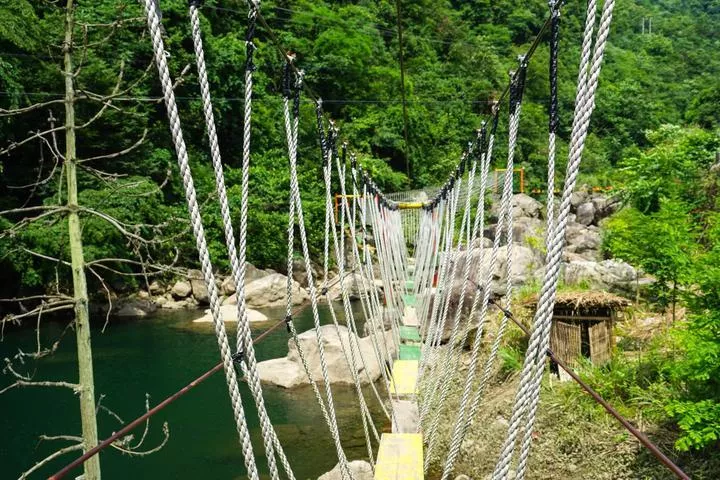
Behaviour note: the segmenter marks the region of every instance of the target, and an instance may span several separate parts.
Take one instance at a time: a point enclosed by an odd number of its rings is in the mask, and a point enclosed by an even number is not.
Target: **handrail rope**
[[[474,416],[472,409],[470,415],[465,415],[465,406],[469,395],[468,384],[472,385],[472,381],[466,382],[463,392],[464,401],[461,400],[454,426],[447,458],[443,470],[443,478],[451,472],[460,449],[468,424]],[[477,205],[476,227],[480,231],[484,231],[486,185],[493,152],[498,117],[496,111],[486,149],[481,158],[481,189]],[[468,318],[470,324],[475,316],[480,299],[480,293],[476,288],[473,295],[473,300]],[[479,353],[479,344],[474,341],[469,369],[474,371],[477,364],[477,357]],[[486,250],[483,245],[479,245],[480,256],[478,261],[482,264],[485,258]],[[482,336],[484,322],[478,326],[476,334]],[[473,250],[467,254],[466,262],[470,263],[473,256]],[[460,344],[465,344],[469,328]]]
[[[173,142],[182,179],[189,212],[204,279],[209,295],[210,305],[216,337],[222,358],[236,426],[248,475],[251,479],[255,480],[259,478],[245,414],[240,395],[234,363],[234,359],[220,312],[218,289],[213,271],[189,162],[188,154],[183,135],[168,65],[159,16],[159,8],[155,0],[143,0],[155,59],[161,83]]]
[[[505,303],[509,305],[512,289],[511,249],[512,245],[512,200],[513,166],[518,133],[527,64],[524,58],[520,57],[518,71],[511,74],[510,82],[509,123],[508,151],[501,202],[501,208],[500,217],[496,226],[490,262],[493,266],[488,268],[485,279],[487,283],[494,275],[494,262],[497,257],[504,230],[506,241],[506,280]],[[456,420],[454,430],[464,433],[464,417],[475,377],[480,345],[478,339],[482,337],[480,327],[484,328],[487,316],[487,306],[484,294],[479,324],[473,347],[473,353],[463,389],[463,395]],[[487,362],[488,366],[494,363],[506,326],[507,321],[501,321]],[[450,471],[443,469],[443,480],[449,475]]]
[[[192,35],[204,113],[222,219],[233,281],[236,286],[237,308],[237,350],[245,353],[240,367],[248,381],[257,410],[270,473],[272,480],[280,480],[275,457],[276,452],[287,474],[292,479],[294,475],[267,413],[252,343],[245,298],[245,270],[247,235],[249,164],[250,152],[252,81],[255,20],[258,6],[250,1],[249,21],[246,36],[247,59],[245,69],[245,95],[243,149],[240,238],[238,251],[235,246],[235,240],[220,151],[208,79],[198,10],[201,0],[192,0],[189,7]]]
[[[336,155],[336,167],[338,171],[339,182],[343,198],[341,204],[341,240],[345,234],[345,218],[351,219],[348,223],[349,227],[351,251],[354,265],[361,263],[355,235],[355,212],[350,211],[347,201],[346,192],[346,165],[341,169],[340,160]],[[377,344],[376,334],[378,330],[374,323],[374,314],[370,305],[371,300],[370,296],[374,293],[375,285],[371,283],[368,285],[366,276],[361,270],[360,275],[362,291],[367,293],[367,295],[360,294],[360,302],[366,322],[370,324],[371,328],[370,338],[381,374],[385,372],[385,361],[381,356]],[[392,415],[387,411],[373,380],[370,376],[366,361],[359,345],[360,333],[355,322],[354,316],[351,310],[346,312],[346,318],[349,314],[350,324],[358,340],[358,350],[361,361],[364,367],[365,374],[372,389],[388,420],[392,421]],[[343,145],[343,163],[345,165],[346,145]],[[341,242],[340,253],[345,251],[345,245]],[[385,334],[384,325],[382,325],[380,331]],[[354,275],[355,281],[357,281],[357,275]],[[339,258],[344,262],[344,257]],[[390,396],[388,386],[388,397]],[[392,411],[392,402],[390,406]]]
[[[324,241],[324,271],[323,290],[340,343],[341,350],[351,374],[358,398],[361,417],[369,459],[374,465],[374,458],[368,426],[368,420],[377,443],[380,439],[365,400],[357,370],[353,341],[353,337],[357,338],[354,329],[349,326],[355,322],[349,306],[349,298],[344,284],[345,274],[345,267],[339,248],[335,220],[332,207],[331,176],[332,168],[332,160],[336,153],[334,146],[336,141],[336,132],[331,126],[330,137],[330,144],[323,153],[323,173],[326,193]],[[326,287],[329,263],[329,241],[330,231],[332,231],[334,251],[339,268],[340,285],[342,301],[348,327],[348,347],[350,351],[350,356],[348,356],[342,337],[333,302]]]

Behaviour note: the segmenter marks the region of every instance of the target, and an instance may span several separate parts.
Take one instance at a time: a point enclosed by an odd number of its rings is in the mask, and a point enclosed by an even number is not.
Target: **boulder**
[[[221,317],[224,322],[235,322],[237,319],[237,305],[224,305],[220,307],[220,313]],[[259,311],[251,309],[246,309],[249,323],[267,321],[268,317]],[[202,317],[193,320],[194,323],[204,323],[213,321],[211,312],[208,308]]]
[[[232,278],[232,276],[227,276],[229,277],[224,278],[220,286],[220,291],[223,296],[231,296],[236,292],[236,288],[235,283]]]
[[[159,295],[163,293],[165,291],[162,285],[156,280],[152,282],[151,282],[148,288],[149,288],[149,292],[154,295]]]
[[[567,225],[566,232],[566,245],[565,252],[572,253],[583,256],[583,258],[593,260],[599,256],[599,251],[601,244],[601,236],[598,229],[593,227],[588,227],[575,223]]]
[[[523,193],[521,193],[513,196],[511,200],[511,206],[513,210],[513,218],[521,218],[525,217],[530,218],[540,218],[543,210],[543,206],[540,202],[529,196]]]
[[[204,279],[202,272],[199,270],[191,270],[188,272],[188,276],[192,290],[192,294],[196,301],[201,305],[205,305],[209,304],[209,293],[206,285]]]
[[[350,300],[357,300],[368,295],[375,286],[371,280],[363,277],[363,275],[359,272],[354,272],[352,273],[346,273],[343,284]],[[330,298],[334,300],[341,300],[342,294],[342,288],[338,279],[335,277],[330,280],[333,284],[328,291]]]
[[[356,340],[354,335],[344,326],[337,327],[333,324],[320,327],[323,344],[324,354],[328,370],[328,378],[331,383],[352,384],[354,381],[342,348],[349,354],[351,338],[355,349],[359,345],[362,357],[365,361],[364,365],[356,355],[356,362],[357,372],[362,383],[377,380],[381,375],[382,366],[378,363],[372,343],[372,337],[361,338]],[[288,342],[289,350],[288,355],[284,358],[270,360],[258,363],[258,371],[261,381],[288,388],[310,383],[302,366],[297,346],[292,338]],[[319,356],[319,348],[315,328],[298,335],[298,341],[307,361],[311,376],[317,381],[322,381],[322,374]],[[385,334],[388,347],[393,350],[392,332],[388,330]]]
[[[304,288],[307,288],[309,284],[307,270],[303,259],[294,259],[293,262],[293,270],[292,274],[293,278],[298,284]],[[312,273],[314,281],[318,281],[321,275],[320,270],[314,265],[312,265]]]
[[[588,198],[588,193],[585,191],[576,191],[571,194],[570,202],[573,209],[577,209],[580,205],[586,202]]]
[[[539,249],[539,247],[544,247],[545,239],[545,233],[546,221],[535,218],[522,217],[514,220],[513,229],[513,241],[534,249]]]
[[[595,218],[595,208],[592,202],[585,202],[578,206],[577,208],[575,221],[580,224],[585,225],[590,225],[594,222]]]
[[[277,273],[273,273],[250,282],[246,284],[245,291],[246,302],[249,307],[256,308],[267,308],[284,306],[286,301],[286,286],[287,276]],[[303,303],[310,298],[306,290],[300,286],[297,282],[293,281],[292,283],[293,305],[298,305]],[[237,303],[237,295],[233,295],[224,301],[225,304],[233,304]]]
[[[114,315],[118,317],[144,317],[156,311],[158,306],[151,300],[138,298],[127,298],[119,301],[114,307]]]
[[[589,287],[622,293],[632,293],[635,288],[637,280],[637,272],[632,266],[624,262],[616,260],[606,260],[601,262],[587,261],[572,261],[565,266],[564,279],[565,283],[569,285],[585,284]]]
[[[172,296],[177,299],[183,299],[189,296],[192,292],[192,287],[190,282],[184,281],[177,281],[173,286],[171,291]]]
[[[373,480],[373,473],[371,465],[367,461],[361,460],[356,460],[348,462],[348,467],[352,473],[352,477],[356,480]],[[331,471],[324,474],[319,477],[318,480],[342,480],[343,476],[341,470],[340,464],[337,464]]]

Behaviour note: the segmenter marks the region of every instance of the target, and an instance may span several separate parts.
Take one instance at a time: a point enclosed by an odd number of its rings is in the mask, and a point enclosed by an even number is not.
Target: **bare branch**
[[[38,103],[26,107],[15,109],[4,109],[0,108],[0,117],[14,116],[23,114],[42,108],[52,105],[56,104],[60,104],[64,103],[64,99],[57,99],[55,100],[51,100],[46,102]]]
[[[67,388],[73,390],[74,393],[79,393],[80,389],[80,385],[67,382],[59,381],[35,381],[17,380],[16,382],[1,390],[0,391],[0,395],[14,388],[19,387],[50,387]]]
[[[31,468],[20,475],[19,480],[24,480],[31,474],[49,462],[65,454],[75,451],[84,449],[84,443],[80,443],[68,446],[61,449],[55,452],[44,459],[38,462]]]
[[[12,142],[9,146],[4,149],[0,150],[0,155],[4,155],[21,146],[31,141],[45,136],[52,133],[65,130],[64,125],[59,127],[53,127],[49,129],[42,131],[38,131],[22,140],[18,142]]]
[[[78,163],[88,162],[103,159],[110,159],[119,157],[127,154],[138,148],[140,146],[145,142],[147,135],[149,129],[145,128],[141,137],[139,140],[129,147],[123,150],[114,153],[96,156],[78,160]]]

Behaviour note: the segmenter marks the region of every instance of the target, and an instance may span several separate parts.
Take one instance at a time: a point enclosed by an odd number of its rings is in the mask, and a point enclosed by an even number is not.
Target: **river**
[[[219,353],[211,324],[193,324],[191,320],[203,312],[180,311],[160,314],[137,320],[111,320],[105,333],[101,333],[102,318],[92,327],[96,392],[102,404],[127,422],[144,413],[146,392],[153,406],[219,362]],[[148,456],[130,457],[115,449],[108,449],[100,456],[104,479],[238,479],[246,477],[223,373],[218,373],[154,417],[144,444],[145,449],[153,448],[163,439],[162,424],[168,422],[170,437],[163,449]],[[65,388],[16,388],[0,395],[0,431],[3,437],[0,452],[0,479],[14,479],[41,459],[69,442],[39,440],[40,435],[80,435],[79,404],[76,396]],[[307,387],[292,390],[264,385],[267,409],[298,480],[316,478],[337,464],[334,445],[311,389]],[[355,392],[353,386],[334,386],[333,390],[343,442],[349,459],[365,459],[367,455]],[[74,332],[68,329],[56,353],[39,361],[18,367],[24,372],[35,371],[34,380],[77,381]],[[0,347],[0,359],[12,356],[20,349],[34,351],[37,341],[35,329],[6,327]],[[256,412],[247,384],[242,383],[241,390],[262,478],[268,477]],[[288,334],[283,326],[255,347],[258,361],[287,355]],[[42,345],[53,343],[63,332],[64,324],[46,321],[40,328]],[[98,417],[100,437],[105,438],[118,429],[120,423],[102,409]],[[73,451],[28,478],[45,478],[79,455]],[[281,310],[264,311],[272,321],[252,325],[253,336],[259,335],[284,316]],[[299,333],[312,327],[311,310],[307,308],[294,319]],[[379,430],[384,422],[373,393],[366,394]],[[8,374],[0,377],[0,389],[13,382]],[[320,307],[323,323],[330,322],[327,307]],[[142,434],[143,428],[134,431],[136,441]],[[235,328],[228,329],[234,345]]]

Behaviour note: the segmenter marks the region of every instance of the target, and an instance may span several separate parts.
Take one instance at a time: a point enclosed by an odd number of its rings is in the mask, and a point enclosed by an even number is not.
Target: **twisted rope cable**
[[[288,250],[287,261],[289,268],[288,274],[290,279],[292,268],[292,260],[294,249],[294,227],[297,208],[296,187],[298,191],[296,165],[299,116],[290,114],[290,89],[287,87],[283,100],[283,108],[285,129],[288,146],[288,155],[290,171],[290,187],[288,233]],[[295,325],[288,310],[286,317],[288,329],[295,344],[304,370],[313,390],[314,394],[335,444],[337,456],[341,467],[341,478],[345,480],[352,479],[353,475],[349,468],[346,456],[341,444],[339,431],[335,417],[334,406],[331,402],[326,403],[310,370],[305,353],[301,346]],[[319,336],[319,315],[317,309],[317,297],[308,255],[305,262],[308,278],[310,293],[313,297],[311,303],[316,330]],[[326,365],[323,354],[320,359],[323,379],[326,387],[326,393],[329,386]],[[292,303],[292,284],[288,282],[287,301],[287,309]],[[303,242],[304,222],[300,219],[298,222],[301,233],[301,243]],[[289,67],[286,66],[286,83],[289,83]],[[300,90],[295,90],[296,100]],[[308,246],[305,239],[303,250]],[[322,347],[322,343],[318,344]]]
[[[248,319],[244,293],[247,234],[248,175],[249,167],[252,87],[252,37],[257,11],[252,6],[249,15],[250,19],[248,31],[248,67],[246,71],[246,97],[245,108],[243,162],[243,182],[241,198],[241,219],[239,253],[235,247],[235,239],[226,189],[221,156],[215,123],[207,74],[198,9],[195,4],[191,4],[190,9],[191,27],[204,113],[211,153],[216,185],[233,280],[236,286],[238,329],[238,351],[244,351],[245,355],[240,365],[249,385],[257,410],[269,468],[272,480],[280,480],[275,457],[275,446],[288,477],[294,478],[291,468],[268,416],[263,396],[262,389],[256,366],[256,361]]]
[[[461,314],[465,299],[467,286],[469,282],[471,258],[474,251],[473,241],[478,232],[479,223],[473,220],[473,229],[470,228],[471,199],[477,166],[477,161],[473,160],[470,172],[464,210],[464,214],[459,235],[452,272],[449,281],[451,282],[450,297],[455,287],[455,278],[457,273],[458,257],[463,245],[463,238],[467,229],[468,235],[467,239],[467,247],[465,251],[465,264],[463,268],[463,279],[459,298],[454,317],[452,330],[446,350],[446,360],[442,369],[436,369],[439,375],[447,381],[455,370],[465,341],[457,342],[461,320]],[[439,424],[441,408],[435,408],[434,414],[428,436],[428,445],[426,459],[428,465],[434,445],[435,435]],[[442,382],[438,407],[444,404],[450,389],[451,381]],[[466,327],[463,331],[463,340],[467,338],[468,330]],[[450,299],[448,299],[445,309],[449,307]],[[470,155],[474,152],[469,150]]]
[[[318,352],[328,408],[329,413],[334,429],[333,435],[335,438],[336,447],[342,468],[352,478],[340,440],[336,417],[332,390],[327,369],[327,362],[325,358],[324,341],[320,323],[316,294],[316,288],[314,282],[307,238],[297,172],[296,158],[292,158],[290,162],[290,186],[294,200],[301,242],[301,246],[307,274],[311,299],[311,305],[318,346]],[[298,341],[298,349],[300,345]]]
[[[443,472],[443,478],[445,478],[451,473],[462,443],[464,436],[466,421],[464,406],[468,400],[461,399],[460,405],[454,425],[448,456],[446,460]],[[494,130],[491,134],[486,152],[481,156],[481,187],[476,210],[475,228],[479,231],[484,231],[485,201],[486,189],[487,181],[494,143]],[[469,368],[469,372],[474,372],[476,366],[480,342],[473,342],[473,349]],[[470,324],[474,318],[480,299],[479,291],[477,288],[474,293],[473,300],[470,313],[468,317]],[[479,259],[480,266],[483,264],[485,249],[481,244],[480,249],[481,255]],[[484,326],[484,320],[481,319],[476,336],[482,336],[482,330]],[[461,343],[466,343],[467,331]],[[474,348],[477,343],[478,349]],[[466,378],[466,388],[468,383]]]
[[[552,313],[554,309],[554,294],[550,301],[552,306],[549,310],[550,314],[546,314],[542,321],[542,336],[541,345],[537,354],[535,369],[535,374],[532,380],[530,398],[525,430],[521,444],[516,478],[520,480],[524,479],[531,447],[532,433],[539,401],[540,388],[545,364],[545,354],[550,345],[550,333],[552,326]],[[614,6],[614,0],[608,0],[603,7],[591,70],[591,75],[585,97],[586,106],[577,138],[579,143],[574,144],[571,149],[574,153],[572,164],[578,163],[576,168],[579,172],[579,166],[582,159],[582,153],[591,115],[594,108],[594,99],[597,86],[606,43],[612,18],[612,13]],[[577,174],[575,174],[572,185],[564,190],[564,198],[567,191],[567,204],[574,188]],[[564,235],[554,240],[561,243],[561,253],[564,246]],[[562,227],[563,233],[566,227],[568,213],[565,213]]]
[[[259,478],[251,441],[242,404],[230,346],[223,321],[220,315],[218,292],[213,272],[191,171],[189,165],[189,159],[182,131],[164,46],[158,14],[159,10],[155,0],[143,0],[156,64],[160,79],[167,111],[173,143],[175,148],[189,212],[202,272],[209,295],[210,305],[214,327],[221,355],[239,439],[248,476],[254,480]]]
[[[483,293],[477,332],[473,344],[471,358],[458,412],[454,426],[449,453],[443,471],[442,480],[446,479],[451,473],[461,448],[463,439],[479,405],[502,340],[507,323],[505,318],[501,322],[483,371],[483,376],[475,393],[470,402],[478,362],[482,335],[487,319],[487,314],[491,291],[491,283],[494,272],[503,230],[506,229],[507,243],[507,261],[510,262],[512,237],[512,208],[514,160],[521,107],[521,99],[520,98],[510,116],[509,129],[508,152],[501,202],[501,211],[496,227],[492,251],[481,289],[476,292],[471,312],[471,319],[480,301],[479,292]],[[495,123],[490,139],[488,149],[488,157],[483,174],[487,175],[495,137]],[[509,266],[506,272],[508,278],[506,286],[505,302],[510,302],[509,298],[512,294],[511,268]],[[470,413],[466,417],[468,403],[470,403]]]
[[[577,100],[572,132],[568,165],[562,199],[556,222],[553,241],[548,251],[543,284],[533,324],[533,329],[523,370],[520,387],[516,396],[516,405],[519,411],[527,402],[531,403],[530,411],[535,410],[539,397],[539,388],[531,380],[536,377],[539,349],[548,342],[560,268],[565,233],[570,207],[570,197],[576,183],[590,120],[595,105],[594,100],[614,6],[614,0],[607,0],[604,6],[590,68],[585,77],[587,80],[578,85]],[[505,448],[496,467],[493,478],[506,478],[510,463],[520,420],[511,423],[506,444],[512,444]],[[594,9],[588,16],[594,23],[595,14]],[[527,444],[525,458],[529,455],[530,444],[528,440]],[[581,59],[581,74],[585,69]],[[593,30],[586,27],[586,32]],[[509,458],[505,451],[509,451]]]
[[[374,457],[368,427],[368,419],[371,425],[375,438],[379,443],[379,436],[375,427],[364,397],[357,372],[357,364],[355,358],[352,337],[354,333],[352,329],[348,327],[348,346],[350,350],[349,358],[342,337],[340,328],[332,301],[327,290],[327,270],[323,288],[340,343],[341,350],[351,373],[358,398],[365,439],[370,461],[374,466]],[[328,258],[329,254],[328,248],[330,228],[332,232],[334,249],[339,268],[340,284],[342,300],[345,309],[346,321],[349,325],[352,313],[349,309],[349,299],[344,283],[345,272],[344,265],[338,246],[338,241],[334,217],[332,213],[331,188],[332,150],[324,153],[326,163],[323,167],[324,179],[326,194],[326,225],[325,236],[326,256],[324,260],[325,266],[329,262]]]

